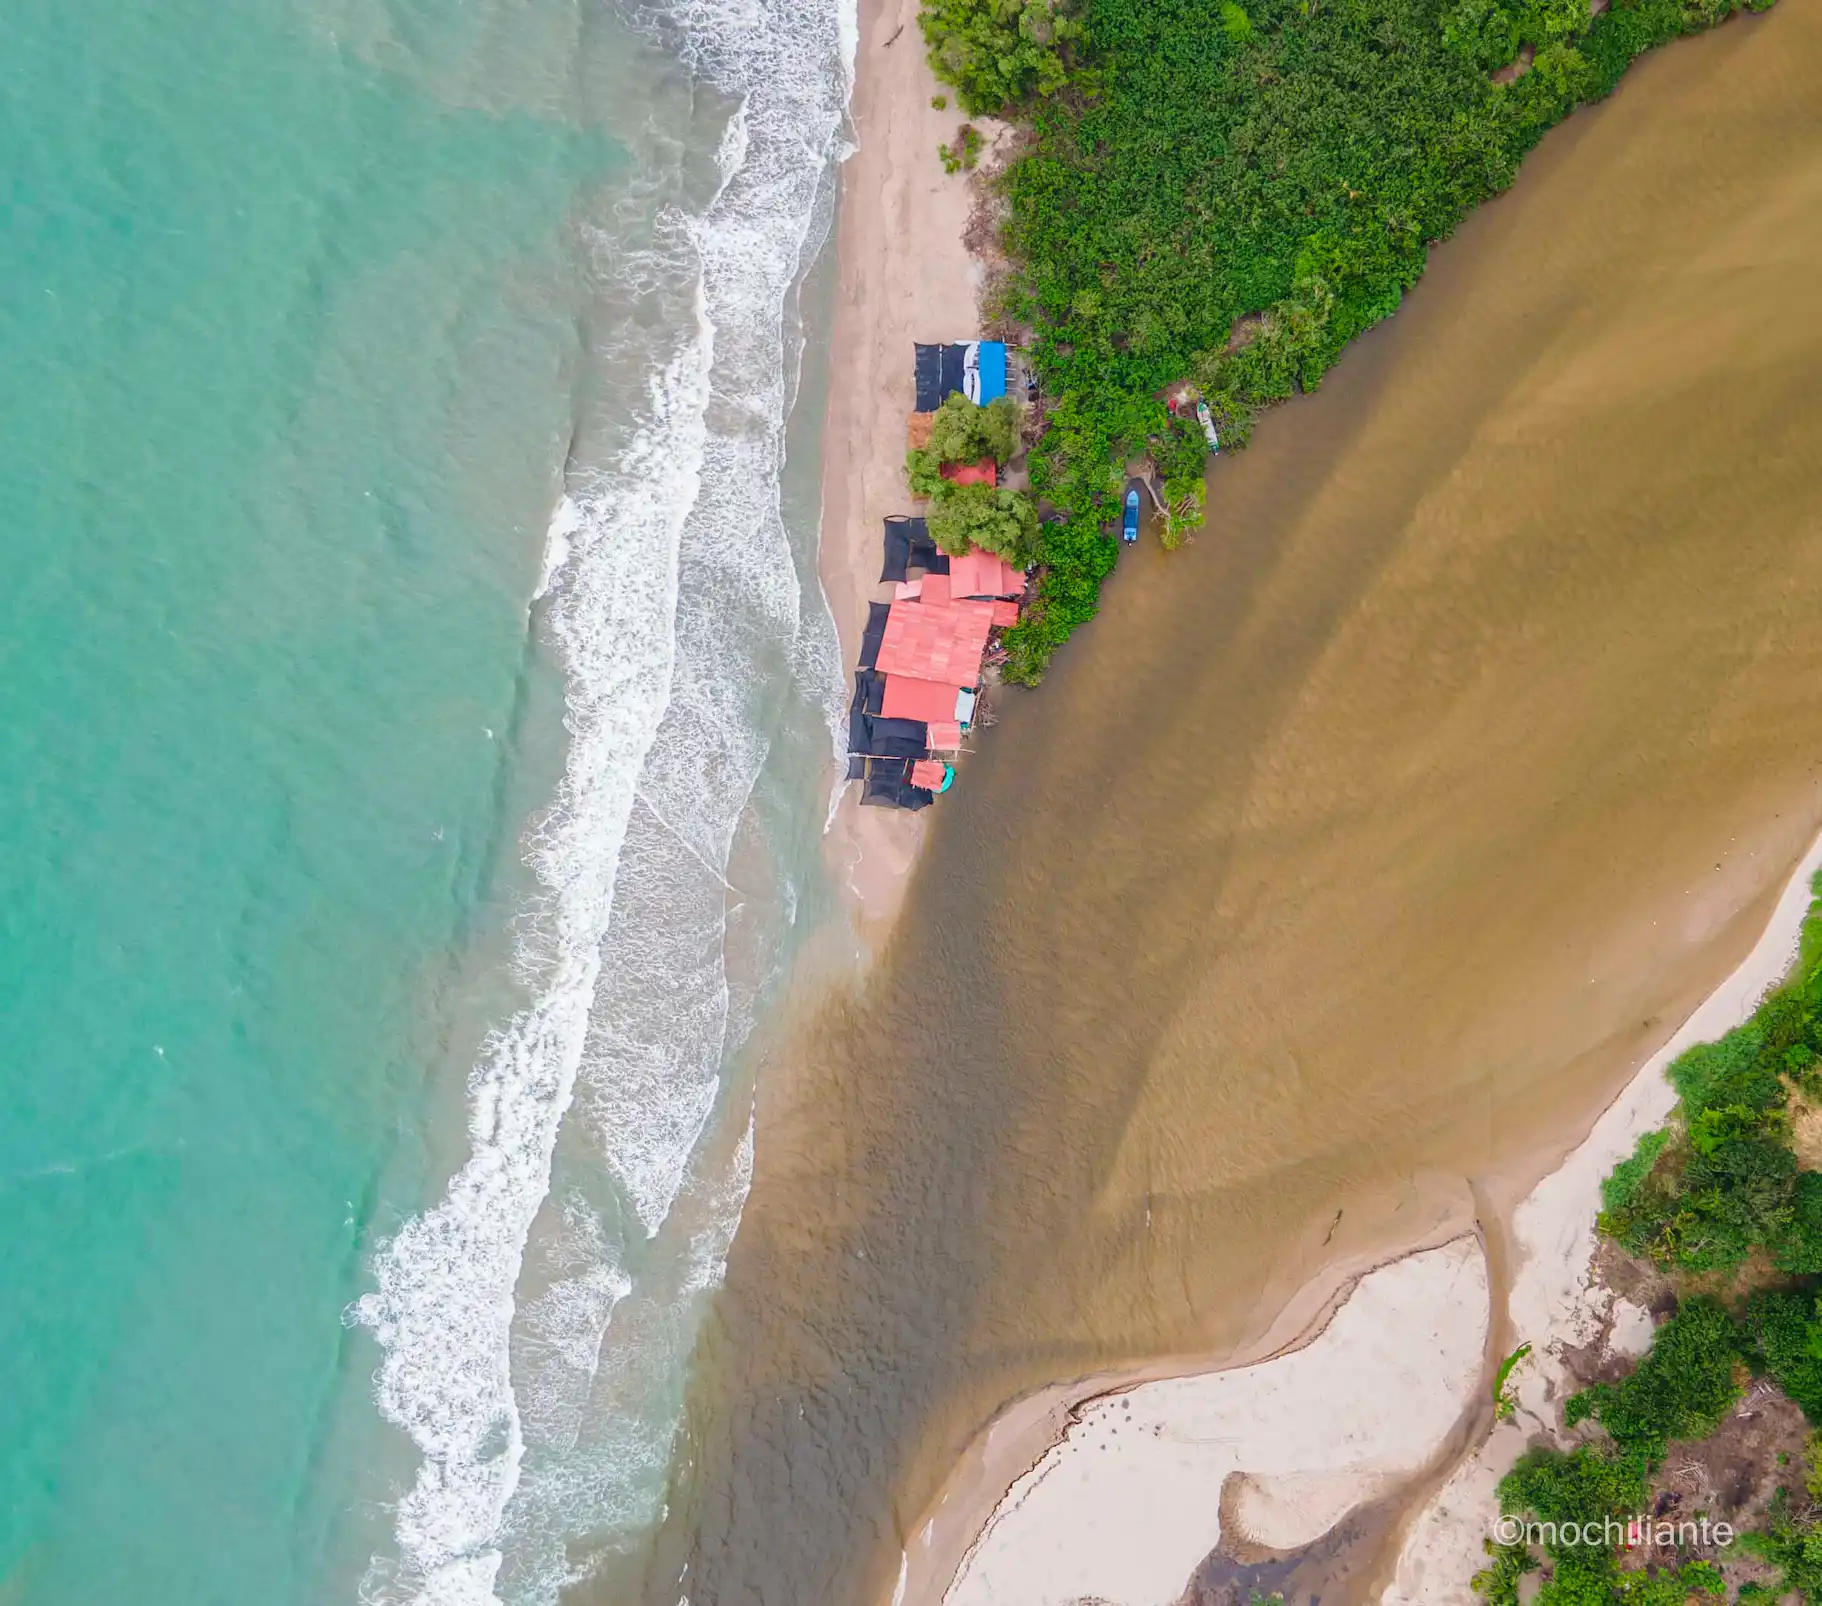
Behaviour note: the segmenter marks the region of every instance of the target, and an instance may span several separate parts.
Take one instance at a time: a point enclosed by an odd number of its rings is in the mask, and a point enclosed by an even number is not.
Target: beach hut
[[[972,696],[958,685],[941,683],[907,676],[886,675],[881,710],[884,717],[940,724],[961,723],[958,714],[965,697],[972,709]]]
[[[882,641],[890,608],[889,604],[873,601],[869,606],[869,617],[863,632],[857,666],[865,671],[875,668],[878,649]]]
[[[982,599],[1015,598],[1022,596],[1026,588],[1026,579],[1023,573],[996,555],[976,548],[952,560],[948,581],[949,595],[958,599]]]
[[[957,686],[972,686],[979,683],[981,661],[992,626],[992,604],[977,602],[948,602],[938,605],[926,600],[891,603],[875,666],[889,676],[906,676]]]
[[[915,344],[914,352],[915,412],[932,414],[947,396],[957,392],[981,406],[1007,393],[1007,350],[1003,341],[970,341],[945,344]]]
[[[927,529],[927,522],[923,517],[893,516],[884,519],[884,562],[881,575],[882,582],[904,582],[913,568],[935,573],[948,573],[951,559],[937,548]]]

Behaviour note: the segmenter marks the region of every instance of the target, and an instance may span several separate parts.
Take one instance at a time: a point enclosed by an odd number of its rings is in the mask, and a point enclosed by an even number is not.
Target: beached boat
[[[1127,543],[1134,543],[1138,540],[1140,503],[1139,490],[1135,487],[1129,486],[1125,495],[1122,529],[1122,540]]]
[[[1198,399],[1195,405],[1196,416],[1211,452],[1219,452],[1219,443],[1218,434],[1209,409],[1205,401]]]

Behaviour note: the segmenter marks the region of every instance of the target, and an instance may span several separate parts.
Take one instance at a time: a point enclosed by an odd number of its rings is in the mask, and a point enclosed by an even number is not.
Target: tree
[[[1085,41],[1086,29],[1061,0],[935,0],[918,15],[931,67],[937,78],[954,86],[963,109],[972,115],[1003,116],[1035,95],[1047,96],[1067,81],[1074,56]]]
[[[977,405],[958,392],[946,397],[933,416],[928,450],[938,463],[972,463],[988,457],[1001,464],[1015,456],[1018,442],[1018,412],[1012,398],[1003,395],[983,406]]]
[[[927,525],[930,536],[938,547],[954,556],[966,553],[971,545],[999,556],[1020,569],[1030,566],[1037,548],[1038,524],[1035,508],[1028,497],[1009,489],[978,484],[958,485],[945,481],[932,502]]]

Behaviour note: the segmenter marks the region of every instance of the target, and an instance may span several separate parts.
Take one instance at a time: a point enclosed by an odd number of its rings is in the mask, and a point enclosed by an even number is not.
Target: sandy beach
[[[882,519],[915,510],[904,481],[905,423],[914,406],[913,344],[973,337],[983,270],[962,243],[975,192],[967,175],[945,175],[936,148],[954,138],[961,114],[930,105],[943,90],[927,67],[915,0],[880,0],[862,5],[852,115],[858,149],[843,166],[836,251],[838,287],[831,339],[828,411],[825,430],[821,571],[841,640],[845,671],[852,675],[869,601],[890,598],[890,587],[879,583]],[[848,786],[838,802],[827,839],[831,868],[865,942],[876,945],[891,922],[926,829],[928,815],[859,806],[859,787]]]

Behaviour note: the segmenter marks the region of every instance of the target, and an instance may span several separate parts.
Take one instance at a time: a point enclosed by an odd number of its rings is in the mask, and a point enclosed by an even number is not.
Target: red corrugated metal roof
[[[919,600],[927,604],[947,604],[956,594],[953,589],[951,574],[926,573],[920,582]]]
[[[881,717],[910,719],[930,723],[955,721],[959,687],[889,673],[885,680],[881,708]]]
[[[1009,600],[997,600],[992,605],[992,622],[994,626],[1002,628],[1017,624],[1020,614],[1020,608],[1017,602]]]
[[[936,750],[949,751],[959,749],[961,742],[961,726],[952,719],[928,721],[926,741],[929,747]]]
[[[973,686],[979,682],[981,660],[993,620],[991,604],[978,602],[952,602],[939,605],[924,600],[891,604],[875,665],[889,675],[905,675],[955,686]],[[926,577],[926,598],[931,577]]]
[[[942,465],[940,472],[943,478],[959,485],[980,484],[997,485],[997,465],[992,458],[984,458],[973,464],[949,463]]]
[[[952,559],[949,579],[951,596],[958,598],[994,598],[1023,596],[1027,581],[1021,572],[994,554],[972,548],[966,555]]]
[[[918,787],[933,790],[941,788],[947,773],[946,765],[941,760],[927,759],[914,762],[911,768],[910,777],[911,784]]]

